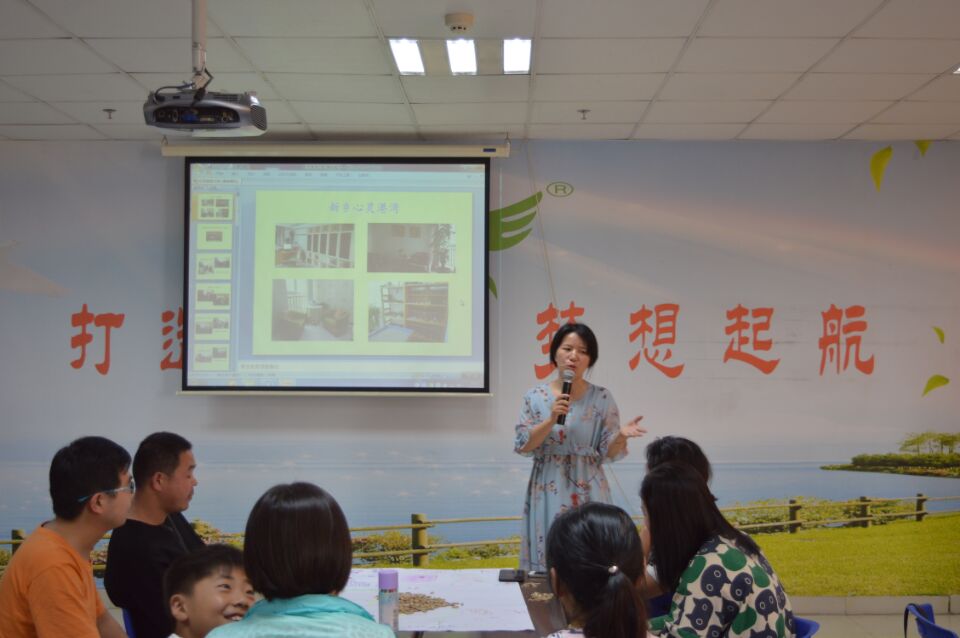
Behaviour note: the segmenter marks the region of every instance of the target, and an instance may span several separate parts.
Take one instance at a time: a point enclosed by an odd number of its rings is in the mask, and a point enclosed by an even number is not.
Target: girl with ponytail
[[[552,588],[560,602],[569,625],[568,629],[552,634],[551,638],[582,635],[586,638],[645,638],[647,621],[645,607],[638,590],[644,574],[644,553],[636,525],[623,510],[615,506],[598,502],[590,502],[565,512],[556,518],[549,530],[546,543],[546,561]]]

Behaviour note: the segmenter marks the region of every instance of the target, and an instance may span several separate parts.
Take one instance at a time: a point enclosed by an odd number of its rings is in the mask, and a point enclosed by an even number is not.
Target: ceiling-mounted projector
[[[267,128],[266,112],[254,93],[222,93],[192,89],[179,89],[172,91],[168,89],[151,92],[143,107],[145,121],[147,125],[168,129],[190,132],[199,137],[221,137],[254,136],[263,134]]]

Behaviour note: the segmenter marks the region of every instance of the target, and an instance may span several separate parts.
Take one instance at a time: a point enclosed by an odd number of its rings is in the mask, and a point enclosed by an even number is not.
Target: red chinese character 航
[[[665,363],[672,358],[672,349],[668,347],[664,349],[664,355],[661,363],[659,346],[674,346],[676,342],[676,324],[679,308],[679,304],[657,304],[652,311],[644,305],[638,311],[630,313],[630,325],[640,324],[629,336],[630,342],[634,342],[639,335],[641,339],[641,350],[629,360],[630,370],[635,370],[642,355],[646,361],[652,365],[669,378],[677,378],[682,372],[686,364],[670,366]],[[647,333],[654,333],[652,354],[646,343]],[[655,314],[655,329],[646,321]]]
[[[865,318],[865,307],[858,305],[850,306],[843,310],[831,304],[830,308],[822,313],[823,323],[823,334],[818,342],[821,353],[820,375],[822,376],[827,362],[834,363],[838,374],[846,370],[850,362],[852,350],[855,368],[864,374],[872,374],[874,367],[874,356],[870,356],[868,360],[860,360],[861,333],[867,330],[868,324]],[[842,341],[844,353],[842,367],[840,353]]]
[[[739,304],[734,308],[727,311],[725,317],[733,322],[725,328],[725,334],[734,335],[729,344],[723,358],[724,363],[731,359],[741,361],[753,366],[765,374],[769,375],[775,370],[781,359],[763,359],[749,352],[743,351],[743,346],[750,345],[751,337],[744,333],[752,326],[743,318],[750,314],[754,320],[752,327],[752,349],[756,351],[769,351],[772,346],[772,339],[760,339],[760,332],[769,331],[774,308],[754,308],[750,311]]]

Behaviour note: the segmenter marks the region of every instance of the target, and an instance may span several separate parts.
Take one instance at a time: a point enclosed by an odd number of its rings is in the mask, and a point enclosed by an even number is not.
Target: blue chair
[[[820,627],[819,623],[812,620],[794,616],[796,638],[808,638],[816,634]]]
[[[136,638],[133,626],[132,618],[128,610],[124,608],[121,608],[122,616],[125,630],[127,634],[128,638]]]
[[[919,604],[911,603],[906,606],[904,613],[904,636],[906,638],[910,616],[913,616],[916,622],[917,630],[921,638],[960,638],[957,633],[935,624],[935,616],[931,604]]]

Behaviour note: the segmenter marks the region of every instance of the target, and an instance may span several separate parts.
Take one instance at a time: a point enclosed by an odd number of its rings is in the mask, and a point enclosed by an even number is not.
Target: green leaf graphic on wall
[[[511,205],[490,211],[488,223],[489,248],[490,252],[505,250],[522,242],[532,231],[531,224],[538,211],[538,205],[543,197],[543,192],[539,192]],[[496,298],[498,295],[496,282],[488,276],[488,288]]]
[[[950,382],[949,378],[939,374],[933,374],[927,381],[922,393],[922,397],[926,395],[933,390],[946,385]],[[941,327],[933,326],[932,328],[941,344],[945,343],[945,332]]]
[[[893,154],[893,150],[892,146],[887,146],[872,155],[870,161],[870,173],[875,185],[877,191],[880,191],[887,166],[891,159]],[[924,157],[932,144],[932,140],[915,140],[914,144],[919,151],[921,157]]]

